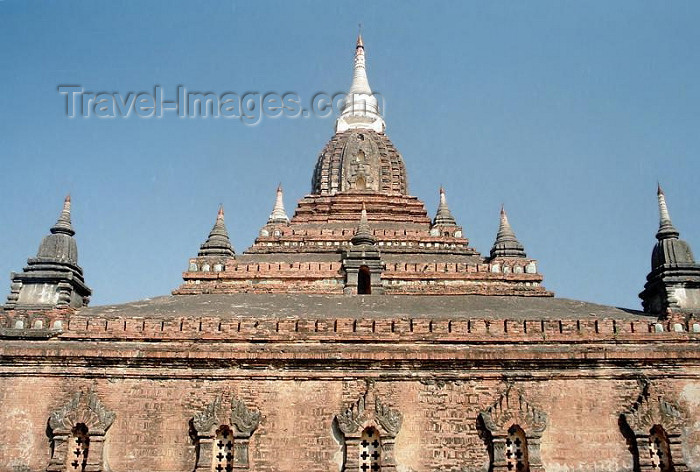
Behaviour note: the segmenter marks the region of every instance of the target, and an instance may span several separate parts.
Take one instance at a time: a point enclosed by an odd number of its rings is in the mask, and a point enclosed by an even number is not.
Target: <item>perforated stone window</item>
[[[527,440],[524,432],[518,425],[513,425],[508,431],[508,435],[505,442],[506,448],[505,454],[506,460],[506,467],[508,471],[521,472],[529,472],[527,445]]]
[[[369,427],[362,432],[359,451],[359,472],[379,472],[381,469],[381,441],[379,433],[375,428]]]
[[[217,429],[213,449],[212,472],[233,472],[233,456],[234,438],[233,433],[229,427],[224,424]]]
[[[71,472],[83,472],[87,463],[89,451],[89,445],[90,441],[87,427],[84,423],[80,423],[73,428],[68,442],[69,444],[69,451],[66,458],[67,464],[67,470]]]

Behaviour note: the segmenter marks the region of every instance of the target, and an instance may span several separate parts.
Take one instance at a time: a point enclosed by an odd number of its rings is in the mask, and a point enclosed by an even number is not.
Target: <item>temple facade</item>
[[[352,83],[333,135],[318,156],[310,190],[289,218],[280,185],[269,218],[250,247],[239,254],[230,242],[223,207],[195,256],[184,262],[183,283],[169,295],[120,305],[88,307],[91,291],[80,266],[69,197],[54,225],[22,272],[11,274],[10,291],[0,317],[0,472],[298,472],[688,472],[700,470],[700,268],[672,222],[664,192],[658,187],[659,227],[639,311],[558,298],[545,288],[536,260],[529,257],[501,208],[499,228],[489,254],[479,254],[450,210],[443,188],[433,217],[419,198],[410,194],[404,160],[386,133],[387,127],[367,79],[364,43],[358,38],[354,55]]]

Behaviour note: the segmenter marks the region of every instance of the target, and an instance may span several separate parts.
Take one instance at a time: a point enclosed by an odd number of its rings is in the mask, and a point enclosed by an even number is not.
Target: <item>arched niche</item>
[[[499,397],[495,403],[480,412],[479,416],[488,433],[491,444],[491,472],[546,472],[540,457],[540,444],[542,435],[547,425],[547,415],[538,408],[530,404],[521,393],[509,386]]]
[[[85,392],[80,391],[74,394],[70,401],[61,408],[50,415],[48,423],[48,430],[51,442],[51,456],[46,471],[51,472],[104,472],[104,445],[105,435],[115,419],[116,414],[105,407],[93,391]]]
[[[402,421],[401,413],[386,406],[375,394],[373,384],[369,384],[365,394],[335,417],[335,423],[344,440],[344,456],[342,472],[396,472],[397,468],[394,451],[396,437],[401,427]]]
[[[261,415],[259,411],[248,408],[243,401],[236,398],[231,399],[230,408],[225,408],[222,404],[222,399],[220,395],[202,411],[194,415],[191,421],[191,427],[196,449],[196,461],[194,472],[227,472],[245,470],[249,470],[249,450],[250,438],[259,425]]]
[[[691,472],[684,460],[682,448],[682,435],[684,426],[688,421],[688,415],[677,403],[666,398],[666,394],[645,379],[640,382],[641,392],[634,404],[620,415],[621,432],[626,438],[633,456],[635,472]]]

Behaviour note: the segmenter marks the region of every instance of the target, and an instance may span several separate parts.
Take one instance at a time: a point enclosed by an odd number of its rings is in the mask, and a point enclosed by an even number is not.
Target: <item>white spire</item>
[[[277,187],[276,199],[274,207],[268,219],[268,223],[289,223],[289,219],[286,213],[283,202],[283,192],[281,184]]]
[[[373,95],[367,77],[365,63],[365,54],[363,41],[361,35],[358,35],[354,60],[353,81],[345,101],[341,114],[336,123],[336,133],[345,131],[349,129],[362,128],[368,128],[378,132],[383,132],[385,128],[385,123],[379,112],[377,99]]]

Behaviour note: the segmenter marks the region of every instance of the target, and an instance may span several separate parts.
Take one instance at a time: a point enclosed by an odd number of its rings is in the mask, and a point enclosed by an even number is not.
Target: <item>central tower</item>
[[[540,284],[542,277],[537,271],[536,262],[528,258],[502,211],[500,231],[489,258],[484,258],[473,248],[448,207],[445,191],[441,188],[439,204],[434,218],[430,217],[423,202],[409,193],[404,159],[385,133],[386,127],[377,98],[371,90],[367,76],[364,43],[360,35],[355,46],[352,83],[335,125],[335,132],[318,157],[312,177],[311,192],[300,200],[291,219],[285,214],[282,187],[277,188],[273,211],[253,244],[242,254],[200,252],[198,257],[190,260],[189,269],[184,275],[185,282],[174,294],[254,292],[259,293],[386,294],[460,294],[551,296]],[[233,248],[220,239],[226,231],[221,212],[205,246]]]

